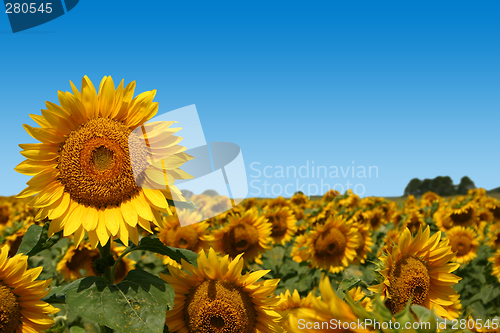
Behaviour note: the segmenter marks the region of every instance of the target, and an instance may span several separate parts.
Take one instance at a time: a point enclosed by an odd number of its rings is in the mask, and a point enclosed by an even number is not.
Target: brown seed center
[[[258,246],[259,240],[259,234],[257,229],[252,225],[248,223],[241,223],[232,227],[228,232],[224,234],[222,241],[225,252],[229,254],[233,258],[239,254],[243,252],[248,252]]]
[[[183,227],[177,226],[169,230],[166,235],[164,243],[169,246],[186,249],[197,252],[199,249],[200,242],[198,233],[195,228],[189,225]]]
[[[2,225],[6,224],[9,220],[10,216],[10,213],[9,206],[5,205],[4,206],[0,206],[0,224]]]
[[[457,252],[458,256],[463,256],[467,254],[471,251],[472,245],[471,240],[466,236],[460,236],[452,239],[451,243],[452,251]]]
[[[184,313],[184,318],[190,333],[249,333],[255,331],[255,325],[257,321],[257,315],[251,297],[239,287],[229,282],[225,282],[211,280],[203,282],[199,285],[192,288],[186,298],[186,303]]]
[[[275,238],[282,237],[285,235],[288,229],[287,226],[287,217],[280,214],[276,214],[268,216],[269,223],[270,221],[272,225],[272,231],[271,236]]]
[[[133,174],[132,161],[136,170],[143,170],[147,164],[147,148],[144,144],[127,126],[120,122],[106,118],[96,118],[89,121],[71,132],[61,147],[58,165],[60,172],[60,180],[73,200],[83,204],[98,207],[112,205],[117,205],[137,194],[140,189],[136,182],[138,176]]]
[[[344,254],[346,246],[347,241],[345,235],[337,228],[332,227],[328,228],[319,234],[314,243],[315,253],[318,258],[324,258],[332,256],[340,256]]]
[[[15,332],[19,325],[21,317],[20,308],[16,296],[9,287],[5,285],[0,282],[0,332],[11,333]]]
[[[393,314],[395,314],[402,311],[412,296],[412,304],[422,305],[427,297],[430,286],[430,278],[427,267],[419,259],[412,257],[404,257],[396,262],[393,266],[390,272],[389,277],[390,286],[389,291],[390,298],[386,304]]]
[[[464,212],[460,213],[452,213],[450,217],[455,225],[465,225],[470,224],[473,213],[474,213],[472,208],[467,208]]]

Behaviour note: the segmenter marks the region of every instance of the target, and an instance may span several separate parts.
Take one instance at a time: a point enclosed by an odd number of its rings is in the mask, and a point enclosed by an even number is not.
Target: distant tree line
[[[474,183],[469,177],[465,176],[463,177],[458,185],[454,185],[452,179],[448,176],[438,176],[433,179],[427,179],[421,180],[417,178],[412,179],[406,187],[404,191],[404,196],[411,195],[421,195],[429,191],[435,192],[437,194],[441,196],[460,195],[467,194],[468,190],[476,188]]]

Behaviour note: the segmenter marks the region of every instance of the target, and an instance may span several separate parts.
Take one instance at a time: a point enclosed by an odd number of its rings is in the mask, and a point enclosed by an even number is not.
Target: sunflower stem
[[[111,254],[111,240],[109,240],[105,246],[98,245],[100,256],[101,259],[105,259],[109,257]],[[114,277],[112,274],[111,267],[107,265],[106,265],[104,273],[104,276],[110,285],[114,283]],[[99,324],[101,333],[112,333],[114,330],[104,325],[100,325]]]
[[[124,252],[120,255],[119,256],[115,261],[111,269],[111,275],[113,278],[114,280],[115,275],[115,271],[119,262],[123,259],[122,258],[129,254],[131,251],[132,253],[132,249],[131,247],[127,247]]]
[[[106,245],[104,246],[98,245],[100,256],[101,259],[105,259],[111,256],[111,241],[108,241]],[[104,276],[110,285],[114,283],[114,276],[112,276],[111,266],[106,265],[105,267]]]

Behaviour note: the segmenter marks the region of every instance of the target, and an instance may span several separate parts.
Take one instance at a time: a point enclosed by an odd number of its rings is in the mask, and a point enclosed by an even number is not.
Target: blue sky
[[[271,196],[283,194],[287,184],[315,191],[313,184],[346,185],[348,180],[362,195],[399,196],[411,178],[433,178],[439,175],[450,175],[456,184],[466,174],[479,186],[489,189],[500,186],[498,147],[498,129],[500,117],[500,3],[496,1],[143,1],[81,1],[72,11],[53,21],[26,31],[12,34],[6,14],[0,13],[1,76],[0,87],[0,110],[3,122],[0,195],[12,195],[23,189],[29,177],[17,174],[13,168],[23,160],[17,144],[35,142],[22,128],[23,123],[33,124],[28,114],[39,114],[46,100],[57,102],[57,90],[70,90],[69,79],[79,85],[84,74],[98,82],[105,74],[126,82],[137,80],[137,92],[156,89],[161,113],[195,104],[208,141],[236,142],[242,150],[248,176],[250,195]],[[339,177],[307,178],[298,176],[280,177],[279,167],[297,169],[313,164],[339,170]],[[357,177],[360,168],[378,170],[378,177]],[[355,178],[340,171],[356,166]],[[268,183],[266,195],[264,181]]]

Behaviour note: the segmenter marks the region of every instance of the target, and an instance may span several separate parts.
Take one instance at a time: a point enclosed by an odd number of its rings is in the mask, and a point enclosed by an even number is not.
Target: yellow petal
[[[114,83],[111,77],[107,77],[101,82],[102,86],[99,92],[99,101],[100,105],[99,110],[102,117],[108,117],[111,113],[114,106],[115,90]]]
[[[135,227],[138,221],[138,217],[137,213],[132,205],[130,201],[123,201],[120,206],[121,211],[123,218],[127,224],[131,226],[131,227]]]
[[[64,141],[64,135],[59,132],[53,129],[47,128],[36,128],[26,124],[23,124],[23,126],[30,136],[31,136],[35,139],[45,143],[60,143]]]
[[[119,219],[123,220],[123,218],[119,207],[115,206],[108,206],[105,210],[104,212],[106,224],[106,227],[111,234],[112,236],[116,236],[118,232],[120,226]]]

